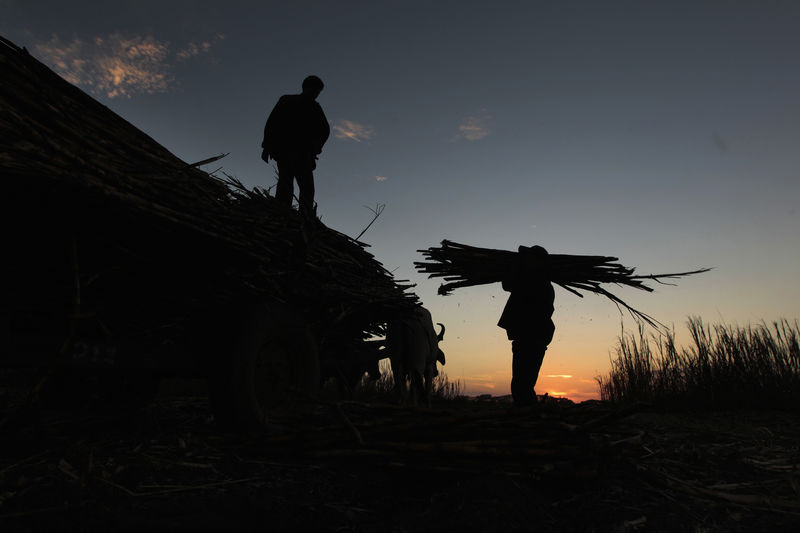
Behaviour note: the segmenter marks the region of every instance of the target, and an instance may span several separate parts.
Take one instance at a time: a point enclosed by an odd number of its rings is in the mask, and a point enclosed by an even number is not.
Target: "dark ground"
[[[171,393],[163,391],[151,405],[125,411],[103,407],[54,406],[3,427],[0,444],[0,531],[122,531],[257,530],[266,531],[598,531],[621,532],[646,531],[800,531],[800,415],[782,412],[748,412],[701,414],[663,414],[641,405],[622,410],[597,402],[548,402],[540,413],[514,410],[506,399],[454,400],[428,410],[358,402],[322,402],[306,414],[276,420],[269,432],[255,435],[220,431],[213,422],[204,396]],[[0,421],[12,412],[13,399],[8,388],[0,389]]]

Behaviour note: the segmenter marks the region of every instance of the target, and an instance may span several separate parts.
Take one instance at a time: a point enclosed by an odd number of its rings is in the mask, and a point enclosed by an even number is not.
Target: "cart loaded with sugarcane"
[[[382,334],[389,316],[419,304],[408,283],[397,281],[359,242],[276,203],[266,190],[246,188],[232,176],[200,170],[219,157],[188,165],[138,129],[29,55],[26,50],[0,37],[0,160],[5,284],[0,331],[0,368],[34,368],[42,372],[37,392],[51,382],[78,381],[91,373],[94,383],[118,394],[132,383],[139,391],[156,376],[206,376],[217,414],[239,422],[261,424],[273,412],[299,403],[319,387],[320,370],[337,365],[326,354],[347,357],[345,347],[361,342],[360,357],[366,349],[380,358],[379,345],[365,340]]]

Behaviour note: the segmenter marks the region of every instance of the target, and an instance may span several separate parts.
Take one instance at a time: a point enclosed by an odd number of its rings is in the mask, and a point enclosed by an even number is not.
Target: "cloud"
[[[467,117],[463,120],[459,126],[459,132],[454,139],[458,140],[463,139],[470,141],[476,141],[484,138],[491,133],[488,124],[492,117],[486,111],[482,111],[480,114]]]
[[[570,379],[574,376],[570,375],[566,375],[562,374],[560,375],[547,375],[544,377],[551,378],[555,378]]]
[[[374,130],[372,126],[364,125],[347,120],[339,120],[334,124],[333,128],[335,136],[340,139],[351,140],[358,142],[370,140],[374,134]]]
[[[491,390],[495,390],[499,384],[506,384],[510,378],[507,371],[498,371],[498,372],[487,374],[478,374],[463,376],[459,379],[465,383],[467,389],[482,391]]]
[[[176,57],[178,60],[183,61],[209,52],[216,42],[225,39],[225,35],[220,33],[215,35],[212,39],[198,42],[193,41],[177,52]]]
[[[580,402],[592,399],[599,399],[599,393],[595,390],[590,391],[588,390],[571,389],[565,390],[547,390],[542,392],[546,392],[551,396],[566,397],[575,402]]]
[[[382,182],[388,180],[388,177],[384,176],[375,176],[375,180],[379,182]]]
[[[129,97],[135,94],[151,94],[167,92],[178,85],[172,69],[176,60],[185,60],[209,51],[215,42],[224,38],[220,33],[210,40],[197,43],[190,43],[176,54],[170,54],[170,42],[161,41],[150,35],[124,35],[120,33],[115,33],[87,41],[76,37],[70,42],[64,42],[55,34],[48,42],[37,44],[34,49],[38,56],[69,82],[87,88],[92,92],[105,95],[110,98]]]

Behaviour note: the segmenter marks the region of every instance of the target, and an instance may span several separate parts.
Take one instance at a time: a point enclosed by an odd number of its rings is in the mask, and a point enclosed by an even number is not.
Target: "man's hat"
[[[520,258],[524,265],[524,267],[532,273],[538,273],[547,276],[549,271],[549,255],[547,251],[543,246],[535,245],[531,247],[519,246],[518,250],[520,255]]]
[[[517,248],[519,253],[536,257],[548,257],[548,252],[544,247],[537,245],[530,247],[521,245]]]

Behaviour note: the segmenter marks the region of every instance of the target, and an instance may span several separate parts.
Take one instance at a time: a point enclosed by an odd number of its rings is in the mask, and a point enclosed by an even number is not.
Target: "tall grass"
[[[383,361],[380,366],[381,376],[379,380],[370,380],[365,375],[354,391],[354,398],[363,401],[387,401],[392,402],[397,401],[397,395],[394,389],[394,378],[388,361]],[[463,384],[459,381],[450,381],[444,371],[440,370],[438,376],[433,380],[431,398],[433,402],[457,400],[463,398]]]
[[[693,344],[687,347],[676,348],[674,331],[661,335],[647,333],[644,325],[639,326],[638,334],[621,334],[616,350],[616,357],[612,358],[610,373],[605,377],[597,378],[602,399],[614,402],[644,401],[669,408],[714,409],[758,408],[784,408],[797,409],[800,405],[800,328],[796,319],[793,323],[785,319],[773,323],[769,326],[765,323],[746,327],[704,324],[700,318],[692,317],[687,321]]]

